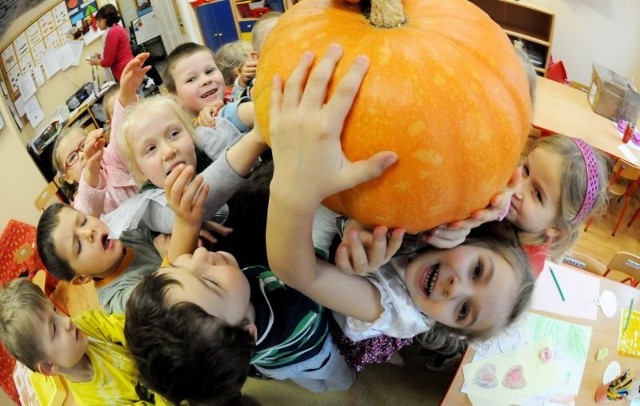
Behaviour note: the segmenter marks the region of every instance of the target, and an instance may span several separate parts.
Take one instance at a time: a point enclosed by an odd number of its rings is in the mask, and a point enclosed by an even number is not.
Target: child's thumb
[[[397,161],[398,157],[396,153],[389,151],[384,151],[376,154],[366,160],[364,160],[353,163],[354,180],[358,182],[355,185],[369,181],[378,177],[388,168],[394,164]]]

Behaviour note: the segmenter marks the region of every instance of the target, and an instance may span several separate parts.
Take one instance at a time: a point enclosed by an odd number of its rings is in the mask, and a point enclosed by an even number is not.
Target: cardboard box
[[[594,63],[592,73],[592,80],[589,92],[588,99],[594,112],[615,121],[618,120],[625,95],[625,91],[629,87],[633,88],[631,81],[623,76],[608,69]]]

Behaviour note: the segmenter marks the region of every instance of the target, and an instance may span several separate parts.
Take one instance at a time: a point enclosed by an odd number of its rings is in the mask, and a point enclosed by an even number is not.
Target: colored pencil
[[[562,301],[566,301],[562,290],[560,285],[552,268],[550,266],[550,272],[553,279],[561,297]]]
[[[634,302],[634,298],[632,298],[630,304],[626,321],[625,323],[624,332],[626,332],[628,326],[630,321],[631,315],[632,310]]]

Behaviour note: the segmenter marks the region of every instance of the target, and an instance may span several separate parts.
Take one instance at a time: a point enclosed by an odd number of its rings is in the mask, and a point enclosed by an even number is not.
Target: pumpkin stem
[[[390,28],[402,26],[407,22],[402,4],[402,0],[371,0],[371,11],[369,19],[374,26],[381,28]],[[412,1],[419,1],[417,0],[409,0]]]

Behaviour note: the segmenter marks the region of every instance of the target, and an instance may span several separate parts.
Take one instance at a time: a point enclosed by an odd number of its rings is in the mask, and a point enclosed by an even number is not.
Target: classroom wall
[[[552,10],[555,14],[555,29],[552,47],[552,53],[555,59],[563,60],[569,79],[589,84],[591,80],[592,63],[595,62],[630,78],[634,77],[636,86],[640,86],[640,0],[526,0],[531,3],[541,5]]]

